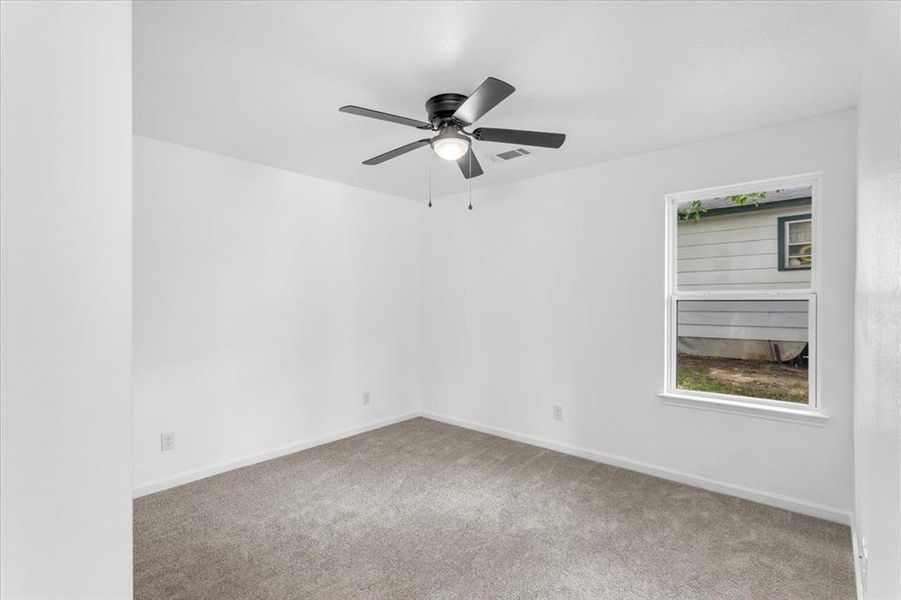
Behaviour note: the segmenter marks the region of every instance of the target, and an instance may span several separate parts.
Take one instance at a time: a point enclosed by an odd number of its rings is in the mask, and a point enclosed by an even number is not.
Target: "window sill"
[[[815,409],[774,406],[722,399],[704,397],[687,394],[670,393],[658,393],[659,398],[667,405],[718,412],[722,412],[772,420],[796,423],[804,425],[823,427],[829,418],[826,414]]]

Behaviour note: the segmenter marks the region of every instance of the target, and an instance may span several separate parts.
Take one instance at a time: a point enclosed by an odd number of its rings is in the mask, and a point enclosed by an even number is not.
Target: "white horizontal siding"
[[[737,227],[733,229],[706,230],[704,220],[700,223],[679,223],[679,247],[765,240],[776,240],[777,234],[775,218],[773,225],[746,227]],[[721,219],[733,218],[738,219],[740,215],[730,217],[714,217]],[[684,229],[691,226],[691,230]]]
[[[729,300],[718,301],[698,300],[681,300],[678,304],[679,311],[692,312],[782,312],[801,312],[807,314],[809,304],[807,300]]]
[[[699,222],[690,221],[678,223],[677,242],[677,287],[684,291],[805,288],[810,286],[810,270],[778,271],[778,217],[809,213],[810,207],[801,206],[776,209],[762,209],[722,216],[703,217]]]
[[[683,259],[678,261],[678,273],[684,273],[714,271],[758,269],[769,270],[778,269],[778,256],[775,252],[770,254],[757,254],[713,257]]]
[[[679,337],[746,340],[785,341],[806,342],[808,338],[808,302],[803,300],[764,300],[762,301],[679,301],[677,309],[677,332]]]
[[[721,270],[693,272],[680,272],[678,276],[680,286],[685,285],[737,284],[744,283],[756,284],[771,283],[795,283],[798,288],[808,287],[810,279],[810,270],[779,271],[773,268],[749,269],[730,268]]]
[[[777,252],[775,242],[771,239],[715,244],[703,244],[691,246],[687,245],[680,245],[678,251],[679,260],[716,257],[744,256],[773,254]]]
[[[727,339],[786,341],[807,342],[807,331],[793,328],[738,327],[688,325],[686,326],[680,325],[678,331],[680,337]]]
[[[718,325],[734,327],[758,327],[807,329],[808,313],[796,312],[684,312],[680,310],[679,315],[679,325]]]

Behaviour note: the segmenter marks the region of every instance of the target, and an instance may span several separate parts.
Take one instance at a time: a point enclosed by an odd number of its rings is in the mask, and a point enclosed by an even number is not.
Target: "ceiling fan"
[[[476,140],[559,149],[565,141],[565,134],[510,129],[478,128],[469,133],[465,128],[471,125],[515,91],[513,86],[496,78],[489,77],[469,96],[453,93],[439,94],[428,99],[425,105],[428,116],[427,122],[351,105],[340,107],[341,112],[392,122],[438,133],[435,137],[421,139],[399,147],[364,161],[364,165],[376,165],[429,144],[440,158],[449,161],[456,161],[464,177],[468,179],[482,175],[483,171],[472,150],[471,141]]]

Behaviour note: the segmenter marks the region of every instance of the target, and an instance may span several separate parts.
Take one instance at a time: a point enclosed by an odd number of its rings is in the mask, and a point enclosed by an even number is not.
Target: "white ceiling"
[[[704,3],[424,2],[394,3],[134,2],[134,130],[139,134],[331,180],[420,200],[426,198],[429,150],[421,149],[378,166],[361,166],[363,160],[424,136],[415,128],[338,113],[339,106],[352,104],[425,120],[424,100],[440,92],[470,93],[489,74],[513,84],[518,90],[481,120],[477,125],[565,132],[568,139],[561,150],[536,149],[531,156],[500,164],[489,157],[511,146],[475,142],[486,175],[474,180],[473,190],[513,180],[687,143],[692,141],[849,107],[856,104],[866,12],[866,3]],[[455,164],[433,159],[433,184],[435,196],[466,190],[466,184]]]

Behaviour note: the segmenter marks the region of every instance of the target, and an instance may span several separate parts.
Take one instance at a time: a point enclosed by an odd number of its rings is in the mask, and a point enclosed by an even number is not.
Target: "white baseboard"
[[[421,416],[437,421],[564,453],[692,486],[847,525],[852,525],[851,513],[844,510],[765,491],[739,486],[614,455],[603,453],[482,424],[437,414],[427,411],[412,411],[407,413],[292,444],[243,458],[193,470],[138,485],[133,490],[133,497],[137,498],[143,496],[202,479],[228,471],[279,457]],[[855,568],[858,562],[855,557]]]
[[[133,488],[133,499],[199,480],[235,469],[269,460],[328,443],[421,416],[421,411],[412,411],[404,414],[376,421],[322,436],[298,442],[239,459],[188,471],[169,477],[159,479],[138,485]]]
[[[594,451],[482,424],[445,416],[426,411],[420,414],[426,418],[532,445],[665,479],[715,492],[733,496],[771,506],[846,525],[852,525],[851,515],[848,511],[769,492],[726,483],[622,457]]]

